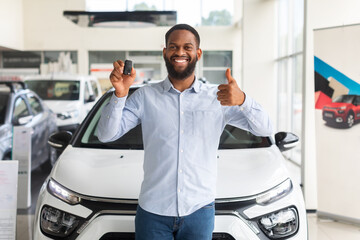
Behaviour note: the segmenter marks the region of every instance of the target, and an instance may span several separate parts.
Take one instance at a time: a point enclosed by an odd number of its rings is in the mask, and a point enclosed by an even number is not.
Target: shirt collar
[[[166,77],[166,78],[163,82],[163,89],[164,93],[166,91],[170,91],[170,89],[174,89],[175,91],[175,89],[172,84],[168,77]],[[200,82],[197,78],[198,77],[195,77],[195,81],[193,83],[190,87],[189,89],[195,92],[196,93],[198,93],[200,91],[200,87],[201,83]]]

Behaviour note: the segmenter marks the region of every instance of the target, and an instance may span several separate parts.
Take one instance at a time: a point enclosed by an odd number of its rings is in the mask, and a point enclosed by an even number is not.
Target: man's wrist
[[[241,104],[237,105],[239,106],[242,106],[244,103],[246,99],[246,94],[242,91],[243,96],[243,100]]]

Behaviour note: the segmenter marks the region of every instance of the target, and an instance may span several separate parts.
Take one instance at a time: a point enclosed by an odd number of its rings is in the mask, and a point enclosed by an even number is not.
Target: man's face
[[[196,37],[189,31],[185,30],[176,30],[170,34],[166,47],[163,51],[163,55],[170,78],[178,80],[183,80],[192,75],[195,69],[196,63],[201,56],[201,49],[197,47]]]

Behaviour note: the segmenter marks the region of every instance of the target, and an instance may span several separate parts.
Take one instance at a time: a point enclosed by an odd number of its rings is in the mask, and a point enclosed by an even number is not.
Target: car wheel
[[[346,120],[346,124],[348,128],[351,128],[353,126],[354,122],[354,115],[353,113],[349,113]]]

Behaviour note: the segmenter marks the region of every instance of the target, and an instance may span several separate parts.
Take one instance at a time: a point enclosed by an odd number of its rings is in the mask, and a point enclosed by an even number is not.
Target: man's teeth
[[[175,59],[175,62],[182,63],[188,61],[186,60],[179,60]]]

